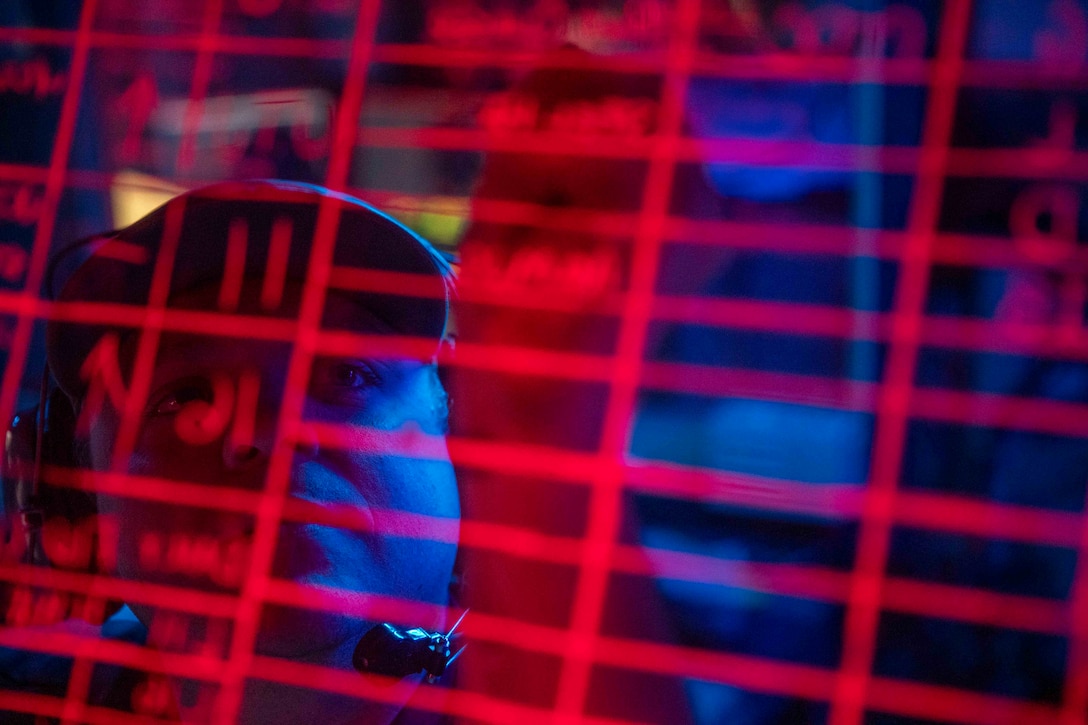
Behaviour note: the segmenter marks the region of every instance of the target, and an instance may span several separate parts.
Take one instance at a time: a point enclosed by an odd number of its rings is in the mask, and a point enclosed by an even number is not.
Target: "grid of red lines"
[[[875,257],[900,261],[893,309],[888,313],[756,301],[683,299],[654,291],[662,245],[671,238],[803,254],[850,254],[851,229],[681,219],[667,213],[675,165],[682,160],[760,159],[758,144],[690,140],[681,131],[687,83],[694,73],[759,78],[857,79],[851,59],[824,59],[804,65],[774,58],[723,63],[695,49],[702,2],[677,0],[667,53],[602,59],[602,67],[664,73],[661,118],[656,134],[642,142],[611,148],[571,141],[570,153],[650,159],[639,213],[552,212],[540,223],[554,230],[594,228],[629,234],[635,244],[629,289],[608,302],[623,324],[613,356],[460,348],[448,364],[610,383],[602,446],[594,455],[451,439],[450,453],[459,465],[538,473],[591,484],[588,531],[578,540],[465,523],[464,542],[579,567],[576,597],[569,632],[475,615],[466,624],[471,637],[500,640],[514,633],[525,648],[564,657],[555,713],[460,692],[415,704],[495,722],[574,721],[581,716],[593,662],[725,683],[760,692],[827,701],[835,724],[860,723],[866,710],[960,722],[1082,722],[1088,709],[1088,522],[1085,515],[897,489],[909,420],[920,418],[1088,437],[1088,407],[1080,404],[914,386],[919,348],[933,346],[1088,359],[1088,341],[1079,316],[1050,327],[924,315],[928,278],[933,264],[1001,268],[1013,253],[983,237],[939,233],[937,225],[945,178],[957,175],[1083,177],[1082,156],[1057,169],[1034,163],[1030,151],[984,152],[949,147],[957,94],[964,85],[1030,86],[1039,79],[1027,65],[965,61],[973,4],[967,0],[947,2],[942,10],[934,59],[885,63],[886,82],[928,87],[920,147],[885,147],[871,162],[854,147],[830,145],[821,159],[828,167],[913,174],[915,181],[905,232],[876,232]],[[855,566],[847,573],[788,565],[764,565],[768,591],[846,605],[842,663],[835,669],[602,636],[599,632],[609,569],[647,575],[644,552],[617,542],[623,486],[652,493],[785,511],[820,513],[860,521]],[[90,50],[102,47],[158,47],[196,51],[192,100],[204,96],[216,53],[347,57],[347,79],[337,109],[326,186],[348,189],[350,152],[355,147],[368,67],[375,62],[464,65],[526,61],[520,56],[373,43],[379,1],[362,0],[351,42],[227,37],[216,32],[225,0],[208,0],[201,35],[146,37],[94,30],[97,2],[86,0],[75,32],[0,27],[0,41],[71,47],[73,53],[49,167],[0,164],[0,179],[43,185],[44,191],[23,293],[0,292],[0,311],[16,320],[0,396],[0,420],[12,417],[35,320],[54,318],[86,321],[129,313],[134,324],[147,324],[142,312],[67,307],[38,299],[61,194],[69,187],[101,188],[109,181],[97,172],[69,168],[69,154]],[[757,481],[719,471],[625,463],[628,430],[642,389],[673,390],[719,396],[741,390],[782,400],[873,412],[877,421],[868,486],[811,487],[787,481]],[[1070,639],[1060,708],[871,674],[880,612],[894,611],[1053,634]],[[645,361],[643,355],[649,324],[657,319],[857,340],[860,328],[888,346],[887,363],[878,384]],[[1017,596],[885,576],[891,530],[895,524],[1076,549],[1079,559],[1069,601]],[[78,721],[121,722],[123,716],[84,705],[92,660],[179,672],[202,670],[225,684],[218,715],[231,722],[246,676],[312,683],[306,668],[252,655],[252,626],[235,634],[227,661],[210,661],[194,655],[150,655],[130,645],[90,643],[72,635],[29,636],[16,629],[0,631],[0,644],[78,656],[68,693],[63,700],[0,693],[0,706]],[[266,577],[276,529],[258,528],[254,564],[241,599],[189,593],[182,604],[191,611],[254,623],[262,599],[307,606],[306,592]],[[506,143],[481,132],[446,129],[368,129],[367,145],[501,151]],[[669,562],[675,578],[741,587],[723,560],[660,550],[654,559]],[[53,576],[49,582],[76,591],[114,591],[137,600],[171,596],[151,586],[74,574]],[[294,510],[273,487],[264,494],[225,493],[220,504],[243,512],[270,505],[278,517],[305,519],[311,512]],[[182,503],[199,499],[198,488],[170,481],[141,481],[144,495]],[[532,205],[482,200],[473,207],[478,220],[519,221]],[[330,217],[325,214],[310,266],[332,276]],[[352,673],[321,673],[329,690],[354,692]],[[159,329],[199,327],[199,320],[166,311]],[[31,583],[40,574],[26,566],[0,572],[6,580]],[[518,138],[509,147],[548,152],[553,141]],[[504,299],[508,305],[562,306],[528,296]],[[290,333],[271,324],[255,333],[278,339]],[[352,190],[380,204],[387,197],[380,191]],[[286,480],[281,456],[272,472],[269,481]],[[314,335],[311,352],[337,341]],[[293,404],[286,400],[281,420],[289,422]],[[105,476],[96,485],[120,485]],[[1082,249],[1073,260],[1085,268]]]

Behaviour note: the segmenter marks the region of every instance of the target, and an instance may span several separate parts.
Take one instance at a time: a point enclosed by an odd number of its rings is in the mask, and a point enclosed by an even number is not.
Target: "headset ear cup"
[[[72,556],[71,561],[53,561],[54,566],[86,573],[104,573],[101,567],[103,548],[112,552],[114,545],[102,543],[102,536],[116,536],[116,532],[103,524],[98,515],[97,499],[93,491],[82,489],[78,475],[81,467],[89,468],[91,462],[80,460],[76,453],[75,434],[78,422],[78,414],[67,395],[59,388],[53,390],[48,399],[43,442],[43,457],[46,471],[51,469],[66,478],[55,485],[50,484],[48,475],[43,476],[42,489],[50,497],[51,507],[47,511],[60,526],[60,534],[66,538],[50,541],[48,532],[42,532],[46,553],[53,553],[57,559],[64,550]],[[82,599],[86,606],[72,614],[99,623],[119,610],[124,603],[117,600],[96,601],[93,597]]]
[[[41,477],[38,484],[39,499],[45,516],[42,538],[46,556],[52,566],[68,570],[93,572],[96,501],[93,496],[77,487],[74,432],[75,428],[75,413],[66,395],[57,388],[48,396],[43,432]]]
[[[38,407],[17,413],[13,419],[5,437],[2,472],[4,523],[4,562],[45,563],[40,545],[34,547],[36,551],[27,551],[27,545],[39,543],[27,534],[22,512],[32,505],[34,487],[34,462],[37,433]]]
[[[50,395],[47,402],[43,441],[43,475],[38,487],[48,516],[62,516],[70,521],[75,522],[93,516],[98,511],[94,495],[79,488],[73,472],[77,465],[75,454],[75,442],[76,414],[67,396],[60,389],[54,389]],[[54,475],[48,475],[51,469]]]

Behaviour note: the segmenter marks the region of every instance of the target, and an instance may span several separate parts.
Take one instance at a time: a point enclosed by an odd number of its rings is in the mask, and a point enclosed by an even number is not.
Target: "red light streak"
[[[872,458],[843,637],[843,660],[835,681],[835,695],[829,720],[834,725],[854,725],[862,721],[876,645],[876,630],[881,608],[881,581],[886,565],[899,472],[905,447],[908,413],[919,348],[919,334],[929,276],[929,255],[939,215],[947,150],[953,122],[956,95],[969,26],[971,3],[965,1],[944,6],[937,52],[939,64],[933,74],[923,130],[921,164],[909,210],[908,237],[894,303],[893,336],[880,390]]]

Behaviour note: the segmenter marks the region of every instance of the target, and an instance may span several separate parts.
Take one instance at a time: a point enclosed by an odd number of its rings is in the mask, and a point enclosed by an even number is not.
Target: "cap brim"
[[[309,273],[319,208],[335,210],[336,228],[329,283],[383,321],[396,334],[433,340],[435,350],[446,332],[453,275],[448,261],[430,244],[397,221],[358,199],[309,184],[275,181],[223,182],[182,194],[126,228],[72,246],[54,260],[50,294],[59,302],[97,302],[148,306],[155,269],[162,263],[171,277],[165,303],[184,292],[207,285],[235,285],[243,279],[272,279],[272,285],[291,279],[304,281]],[[49,366],[59,385],[70,395],[78,396],[84,387],[79,368],[104,334],[120,325],[75,323],[55,320],[47,324],[46,341]]]

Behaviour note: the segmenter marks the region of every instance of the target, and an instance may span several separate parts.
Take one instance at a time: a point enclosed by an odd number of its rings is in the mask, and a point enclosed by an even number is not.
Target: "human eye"
[[[157,389],[155,393],[150,397],[151,401],[147,408],[147,413],[152,416],[165,415],[172,415],[181,411],[188,405],[195,402],[201,402],[211,405],[214,400],[214,392],[211,382],[207,379],[196,377],[188,377],[171,382]]]
[[[319,359],[314,362],[311,389],[318,398],[335,399],[360,395],[381,383],[381,379],[374,366],[364,361],[351,359]]]

